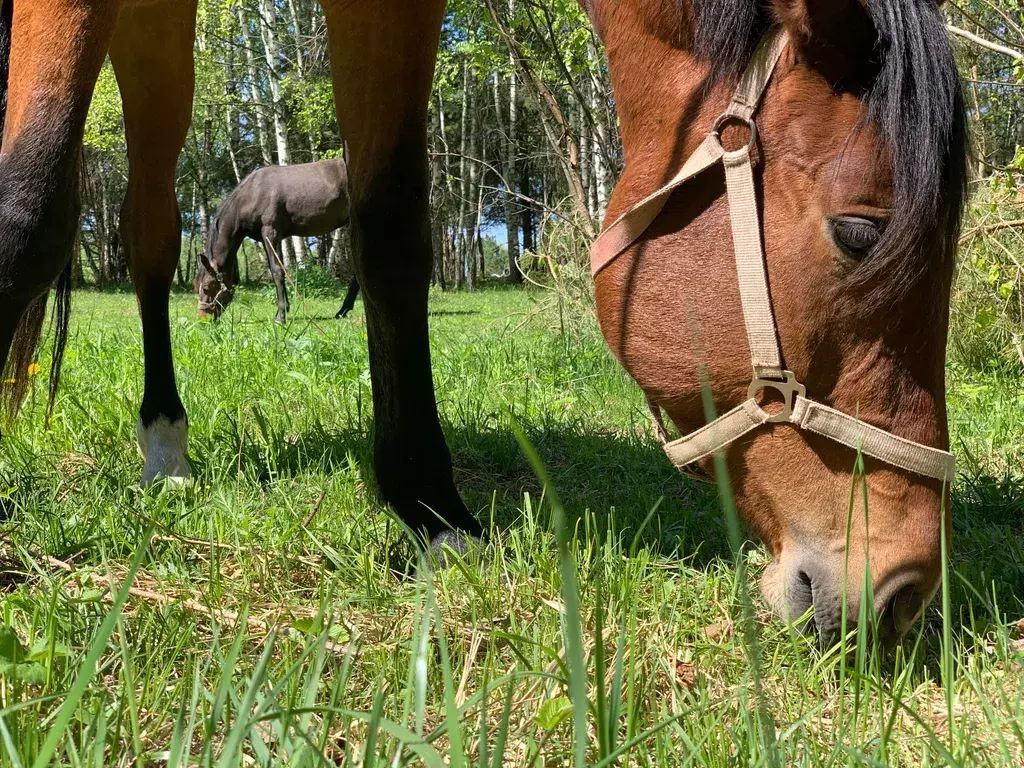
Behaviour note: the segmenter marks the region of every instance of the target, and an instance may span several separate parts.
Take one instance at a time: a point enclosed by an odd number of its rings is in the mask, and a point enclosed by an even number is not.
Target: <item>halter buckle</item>
[[[744,154],[751,154],[757,145],[757,127],[753,117],[745,118],[727,111],[719,116],[714,123],[710,133],[715,139],[724,154],[731,155],[737,152]],[[731,152],[725,149],[722,143],[722,130],[731,122],[742,124],[745,123],[749,133],[749,139],[745,149],[735,150]]]
[[[797,397],[806,397],[806,387],[798,381],[794,373],[785,369],[782,373],[784,377],[784,381],[779,381],[754,377],[748,388],[748,399],[755,399],[759,390],[773,389],[783,396],[783,408],[778,413],[769,415],[767,421],[773,423],[788,422],[794,411]]]

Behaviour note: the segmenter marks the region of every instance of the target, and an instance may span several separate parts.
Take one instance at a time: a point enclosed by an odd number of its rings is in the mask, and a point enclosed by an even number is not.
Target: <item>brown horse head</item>
[[[950,286],[966,176],[964,112],[954,60],[935,0],[793,0],[739,0],[593,0],[586,4],[607,48],[624,144],[626,169],[610,202],[609,222],[668,181],[708,134],[758,42],[775,24],[784,26],[790,38],[756,115],[755,179],[771,299],[784,363],[807,388],[807,397],[909,440],[943,450],[948,446],[944,376]],[[845,593],[850,616],[857,617],[866,565],[870,567],[875,612],[883,639],[897,639],[908,630],[934,592],[940,579],[942,525],[949,525],[945,484],[864,456],[865,483],[854,478],[857,451],[787,424],[767,424],[734,443],[724,453],[738,509],[774,555],[763,582],[766,598],[781,615],[794,620],[811,608],[822,641],[836,639]],[[644,235],[595,277],[599,320],[611,349],[647,394],[684,434],[703,426],[702,383],[720,414],[745,400],[752,373],[721,165],[677,190]],[[741,145],[748,139],[742,128],[726,129],[723,144]]]
[[[199,299],[198,317],[218,319],[232,300],[235,287],[240,279],[236,248],[228,248],[214,247],[218,240],[218,219],[214,217],[204,251],[199,255],[194,287]]]

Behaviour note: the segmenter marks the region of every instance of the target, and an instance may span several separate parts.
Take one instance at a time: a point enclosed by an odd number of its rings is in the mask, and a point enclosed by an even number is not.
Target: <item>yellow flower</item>
[[[28,366],[27,373],[29,377],[33,377],[40,372],[40,365],[37,363],[33,363]]]
[[[14,378],[11,378],[4,380],[3,384],[12,384],[16,383],[16,382]]]

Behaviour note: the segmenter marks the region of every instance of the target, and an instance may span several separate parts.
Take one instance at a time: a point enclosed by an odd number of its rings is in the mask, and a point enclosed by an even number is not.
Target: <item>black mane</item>
[[[0,139],[2,139],[7,105],[7,97],[9,73],[9,60],[11,41],[11,33],[13,10],[13,0],[0,0]]]
[[[878,129],[889,150],[893,166],[894,200],[891,221],[875,255],[856,271],[865,282],[885,270],[887,287],[904,289],[934,263],[936,257],[947,263],[955,251],[967,186],[967,125],[961,84],[942,14],[934,0],[867,0],[866,9],[877,35],[876,49],[868,54],[877,61],[877,77],[865,95],[866,117]],[[716,83],[735,79],[745,65],[757,43],[773,22],[772,14],[764,0],[693,0],[695,52],[713,63],[711,76]],[[937,232],[942,245],[939,254],[925,245]]]

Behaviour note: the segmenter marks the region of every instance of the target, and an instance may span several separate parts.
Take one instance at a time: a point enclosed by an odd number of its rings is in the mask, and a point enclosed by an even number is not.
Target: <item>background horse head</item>
[[[198,296],[199,308],[198,313],[200,318],[209,317],[217,319],[232,300],[235,287],[240,281],[240,275],[237,254],[241,239],[231,248],[213,248],[219,237],[219,216],[215,216],[212,220],[208,237],[203,250],[198,259],[197,269],[194,281],[194,288]]]
[[[625,171],[608,208],[609,221],[665,183],[708,134],[759,40],[778,22],[791,38],[756,114],[755,172],[771,296],[784,363],[807,387],[807,396],[899,436],[939,449],[947,447],[944,368],[950,285],[966,177],[964,112],[952,52],[938,6],[931,0],[674,0],[620,3],[594,1],[589,10],[607,47],[626,156]],[[865,457],[866,484],[853,478],[856,451],[785,424],[769,424],[732,444],[725,456],[738,508],[774,555],[762,586],[778,613],[796,619],[812,606],[822,640],[834,640],[840,624],[847,568],[850,615],[857,616],[864,567],[869,561],[881,635],[891,639],[906,633],[939,582],[941,526],[950,524],[944,484]],[[719,414],[743,402],[752,377],[721,166],[676,192],[646,233],[595,278],[599,319],[611,349],[656,405],[686,434],[705,424],[701,385],[710,389]],[[741,127],[724,131],[727,148],[742,146],[749,136]]]

